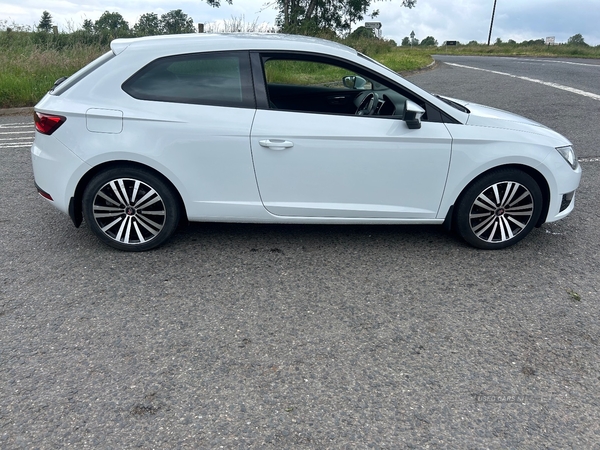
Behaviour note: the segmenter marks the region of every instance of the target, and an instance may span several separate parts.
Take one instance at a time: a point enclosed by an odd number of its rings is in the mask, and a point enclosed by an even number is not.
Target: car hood
[[[475,103],[467,102],[462,100],[444,97],[468,109],[469,115],[465,125],[497,128],[531,133],[556,139],[568,146],[570,143],[565,137],[545,126],[537,122],[513,113]]]

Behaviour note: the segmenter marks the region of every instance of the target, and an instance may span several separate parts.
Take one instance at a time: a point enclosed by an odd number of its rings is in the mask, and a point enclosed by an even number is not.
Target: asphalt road
[[[79,230],[35,193],[27,144],[32,130],[29,117],[0,117],[0,130],[0,139],[0,434],[0,448],[447,448],[592,448],[600,443],[600,326],[598,192],[600,182],[598,100],[523,79],[456,66],[444,65],[410,79],[432,91],[522,113],[554,128],[573,139],[585,170],[574,213],[563,221],[543,226],[515,247],[493,253],[472,249],[439,227],[377,226],[268,226],[220,224],[192,224],[159,250],[140,254],[121,253],[99,244],[85,225]],[[577,79],[577,89],[598,93],[600,76],[587,66],[527,63],[518,59],[440,58],[446,61],[568,85]]]

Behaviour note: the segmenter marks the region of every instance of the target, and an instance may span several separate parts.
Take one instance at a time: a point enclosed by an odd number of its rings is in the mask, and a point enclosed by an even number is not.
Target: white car
[[[569,140],[540,124],[510,113],[428,93],[377,62],[345,46],[314,38],[280,35],[191,35],[113,40],[110,51],[67,79],[61,79],[35,107],[36,136],[31,150],[35,180],[40,194],[80,225],[84,219],[102,241],[120,250],[139,251],[154,248],[169,239],[181,220],[229,222],[365,224],[443,224],[456,230],[469,244],[486,249],[500,249],[518,242],[536,226],[566,217],[572,210],[582,171]]]

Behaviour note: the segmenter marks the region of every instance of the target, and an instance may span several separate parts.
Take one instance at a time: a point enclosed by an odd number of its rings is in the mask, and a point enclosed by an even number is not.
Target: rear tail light
[[[45,114],[38,112],[34,112],[34,120],[37,131],[41,133],[46,135],[50,135],[54,132],[66,121],[66,117],[55,115]]]

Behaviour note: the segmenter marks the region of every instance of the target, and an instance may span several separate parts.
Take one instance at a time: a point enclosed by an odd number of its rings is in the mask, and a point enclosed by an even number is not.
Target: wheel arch
[[[549,209],[550,201],[550,188],[548,182],[542,173],[541,173],[533,167],[521,164],[504,164],[506,165],[496,166],[491,168],[481,173],[467,184],[463,188],[453,204],[450,207],[444,221],[444,227],[449,230],[451,229],[455,229],[455,205],[459,203],[460,199],[469,188],[480,179],[488,174],[498,170],[508,169],[519,170],[527,174],[533,178],[538,185],[542,193],[543,201],[541,214],[535,226],[538,227],[542,225],[546,220]]]
[[[178,199],[181,210],[181,215],[180,220],[187,220],[187,213],[183,199],[181,194],[175,185],[164,175],[155,169],[145,164],[133,161],[107,161],[91,168],[79,181],[75,189],[74,194],[69,203],[69,215],[75,226],[79,227],[83,220],[82,200],[84,191],[90,180],[98,174],[106,170],[117,168],[134,168],[146,170],[159,178],[169,186]]]

